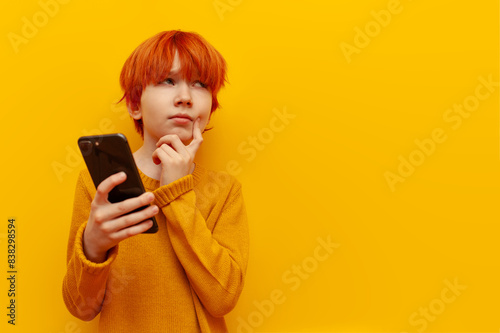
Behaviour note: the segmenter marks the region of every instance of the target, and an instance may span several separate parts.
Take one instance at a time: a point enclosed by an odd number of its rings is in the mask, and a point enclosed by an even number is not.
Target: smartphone
[[[109,202],[114,203],[138,196],[145,192],[143,184],[139,174],[131,151],[126,137],[120,133],[115,134],[110,134],[90,136],[83,136],[78,139],[78,145],[94,184],[96,188],[105,179],[112,175],[122,171],[126,173],[127,177],[126,181],[116,186],[108,195]],[[158,230],[158,225],[154,215],[151,219],[154,225],[143,233],[156,233]],[[131,212],[140,211],[148,206],[143,206]]]

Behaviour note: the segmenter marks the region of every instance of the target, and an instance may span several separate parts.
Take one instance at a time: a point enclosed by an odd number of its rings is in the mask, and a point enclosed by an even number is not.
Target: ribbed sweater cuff
[[[89,260],[85,255],[83,249],[83,235],[87,222],[84,222],[80,227],[77,232],[75,240],[75,246],[76,256],[81,263],[84,270],[90,274],[100,274],[104,270],[108,269],[110,265],[115,259],[117,255],[118,251],[118,245],[109,250],[107,254],[107,260],[101,263],[96,263]]]
[[[155,195],[157,204],[160,208],[165,206],[180,196],[193,189],[194,187],[194,179],[192,173],[167,185],[162,186],[153,192]]]

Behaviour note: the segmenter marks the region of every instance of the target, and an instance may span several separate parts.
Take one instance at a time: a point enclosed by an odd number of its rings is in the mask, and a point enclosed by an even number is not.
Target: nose
[[[179,84],[178,85],[177,93],[174,100],[174,104],[177,106],[188,106],[190,107],[192,105],[191,92],[187,83],[184,82]]]

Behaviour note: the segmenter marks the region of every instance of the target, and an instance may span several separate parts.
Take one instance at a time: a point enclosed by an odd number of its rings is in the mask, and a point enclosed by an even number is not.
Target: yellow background
[[[224,55],[229,65],[229,84],[219,96],[223,108],[217,111],[198,157],[207,167],[224,171],[232,159],[240,165],[236,177],[243,183],[251,230],[251,256],[245,289],[235,310],[226,318],[231,332],[245,331],[244,321],[256,332],[418,332],[424,325],[412,323],[410,318],[423,307],[440,313],[426,322],[425,332],[500,332],[499,187],[499,86],[455,129],[444,118],[448,109],[475,95],[481,77],[499,82],[498,1],[402,0],[386,25],[377,24],[374,15],[395,5],[392,1],[266,1],[262,0],[146,1],[137,2],[72,0],[53,8],[44,23],[43,7],[37,0],[4,3],[0,12],[2,141],[1,266],[2,276],[7,275],[7,218],[17,219],[17,326],[7,325],[7,280],[0,282],[2,331],[13,332],[93,332],[96,325],[73,318],[62,303],[61,289],[74,188],[78,170],[84,166],[75,142],[80,135],[109,131],[126,133],[134,150],[141,144],[122,105],[113,105],[122,95],[117,81],[124,61],[140,42],[162,30],[179,29],[199,32]],[[415,140],[429,139],[437,127],[447,136],[403,182],[397,182],[392,191],[385,177],[386,172],[397,173],[401,158],[420,157]],[[318,261],[314,255],[319,239],[329,238],[340,245],[326,260]],[[7,36],[21,35],[26,21],[38,20],[39,29],[15,48]],[[295,290],[287,280],[294,265],[305,266],[310,272]],[[368,28],[372,38],[347,58],[340,45],[363,45],[359,32]],[[269,130],[274,117],[284,110],[295,117],[277,131]],[[443,302],[442,293],[451,298],[446,281],[465,286],[451,302]],[[281,303],[261,311],[256,304],[269,304],[273,290],[282,293]],[[241,150],[260,134],[260,145],[254,156]],[[226,4],[225,11],[219,14],[213,4]],[[54,172],[54,165],[66,167],[63,174]]]

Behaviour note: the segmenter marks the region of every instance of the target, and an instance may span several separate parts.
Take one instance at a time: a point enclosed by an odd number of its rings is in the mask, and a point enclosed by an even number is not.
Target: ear
[[[132,118],[136,120],[142,119],[142,112],[140,106],[137,108],[132,108],[132,106],[128,104],[127,107],[129,113]]]

